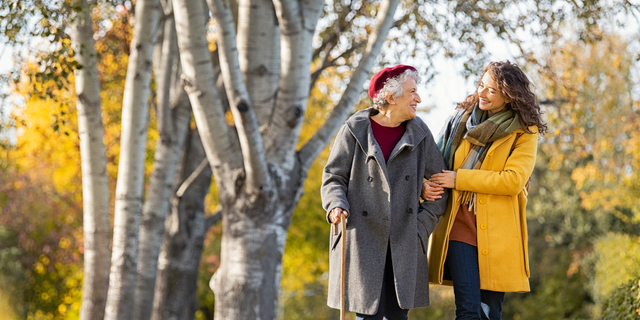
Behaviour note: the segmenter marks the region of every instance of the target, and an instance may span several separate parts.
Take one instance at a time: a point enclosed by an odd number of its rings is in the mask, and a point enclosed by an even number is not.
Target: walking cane
[[[341,211],[340,216],[340,221],[342,234],[341,245],[341,262],[340,299],[340,320],[345,320],[345,276],[346,244],[346,222],[344,214],[343,215]],[[334,235],[337,235],[338,231],[337,229],[337,225],[334,225]]]

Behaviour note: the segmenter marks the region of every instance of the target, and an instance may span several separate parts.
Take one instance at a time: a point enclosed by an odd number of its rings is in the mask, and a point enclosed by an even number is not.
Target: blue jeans
[[[501,320],[502,306],[504,299],[504,292],[497,292],[480,289],[480,282],[477,247],[458,241],[450,241],[447,256],[447,263],[453,282],[456,310],[456,320],[478,319],[487,320]]]
[[[408,309],[403,309],[399,306],[394,283],[394,277],[391,259],[390,244],[387,253],[384,275],[380,300],[377,313],[373,315],[365,315],[356,313],[356,320],[404,320],[408,319]]]

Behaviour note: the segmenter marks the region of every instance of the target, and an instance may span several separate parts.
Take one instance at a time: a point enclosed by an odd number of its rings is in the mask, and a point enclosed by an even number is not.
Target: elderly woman
[[[340,250],[336,249],[341,241],[346,241],[346,286],[345,309],[356,313],[357,319],[406,319],[409,308],[429,306],[426,250],[429,236],[446,207],[446,195],[435,201],[419,202],[423,178],[428,179],[445,168],[443,160],[429,129],[423,121],[416,117],[416,106],[421,101],[416,89],[420,78],[415,68],[403,64],[383,69],[371,79],[368,92],[374,103],[372,108],[356,112],[343,126],[338,133],[323,173],[321,192],[323,206],[327,212],[327,222],[339,224],[341,213],[347,217],[346,235],[330,233],[330,265],[328,305],[333,308],[340,308]]]
[[[479,81],[476,92],[457,105],[457,109],[445,125],[438,142],[448,170],[432,175],[431,182],[452,190],[446,213],[438,223],[431,240],[429,255],[429,278],[432,283],[453,285],[456,309],[456,319],[501,319],[502,307],[505,292],[529,292],[529,271],[527,251],[527,233],[525,209],[527,201],[525,186],[534,168],[538,136],[546,131],[546,126],[541,117],[540,108],[526,76],[518,66],[507,61],[503,62],[492,62],[485,67]],[[426,200],[434,197],[429,183],[425,183],[423,196]]]

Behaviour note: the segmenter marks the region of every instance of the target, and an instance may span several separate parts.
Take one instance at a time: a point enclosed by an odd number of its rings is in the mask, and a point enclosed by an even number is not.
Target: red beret
[[[376,74],[371,80],[369,86],[368,95],[373,99],[378,95],[379,91],[383,88],[386,81],[390,78],[396,77],[401,74],[405,71],[409,69],[417,71],[414,67],[407,65],[397,65],[397,66],[385,68]]]

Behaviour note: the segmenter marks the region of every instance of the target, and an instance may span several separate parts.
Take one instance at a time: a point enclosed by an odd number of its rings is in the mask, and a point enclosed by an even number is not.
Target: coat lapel
[[[522,129],[518,129],[516,130],[510,134],[497,140],[493,142],[488,151],[488,153],[491,153],[501,145],[506,142],[509,141],[515,137],[517,133],[520,133],[525,131]]]
[[[383,154],[373,135],[369,118],[369,109],[356,112],[346,123],[349,129],[355,138],[363,153],[367,155],[366,161],[373,159],[377,160],[386,177],[388,178],[386,164]]]
[[[399,141],[394,148],[389,158],[389,162],[390,161],[405,148],[407,148],[411,151],[417,145],[427,136],[427,132],[423,130],[420,126],[416,125],[415,120],[409,120],[406,124],[405,132]]]

